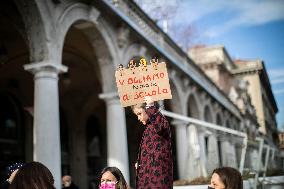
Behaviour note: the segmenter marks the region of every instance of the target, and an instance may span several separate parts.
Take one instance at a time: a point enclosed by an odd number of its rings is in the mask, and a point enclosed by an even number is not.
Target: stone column
[[[34,110],[33,143],[33,160],[38,161],[42,163],[49,168],[53,175],[55,180],[55,188],[61,188],[61,160],[60,137],[59,112],[58,81],[58,73],[67,71],[67,67],[60,64],[54,64],[50,62],[41,62],[37,63],[29,64],[24,66],[25,70],[31,71],[34,75]]]
[[[222,160],[222,166],[230,166],[229,163],[229,159],[228,161],[229,157],[228,158],[230,149],[229,141],[227,140],[230,140],[226,137],[229,135],[226,135],[222,136],[220,140],[221,140],[221,145],[222,153],[221,151],[222,157],[221,156]]]
[[[179,179],[185,179],[186,177],[187,162],[188,150],[188,143],[187,132],[186,128],[187,126],[185,122],[178,120],[173,120],[171,124],[175,126],[176,138],[176,145],[177,159],[178,169]]]
[[[228,163],[231,167],[236,168],[238,168],[236,157],[236,150],[234,142],[229,142],[229,146],[230,150],[229,149]]]
[[[127,135],[125,115],[125,110],[121,106],[119,98],[117,93],[106,93],[98,95],[100,98],[105,100],[106,104],[107,114],[107,160],[108,166],[115,166],[119,168],[122,172],[128,184],[129,182],[129,171],[128,150]]]
[[[216,168],[218,168],[220,166],[219,163],[219,158],[218,147],[217,140],[215,134],[213,134],[208,137],[208,147],[207,164],[207,170],[209,174]]]
[[[206,163],[207,159],[206,152],[205,137],[204,129],[202,129],[199,133],[198,137],[199,139],[200,148],[201,160],[202,172],[202,176],[207,177],[208,175],[206,168]]]
[[[191,180],[199,177],[204,176],[206,175],[205,171],[205,167],[203,163],[204,163],[202,159],[202,148],[200,144],[199,136],[199,132],[196,125],[192,124],[190,124],[187,128],[187,139],[189,148],[188,149],[187,163],[186,170],[187,168],[186,174],[186,178]]]

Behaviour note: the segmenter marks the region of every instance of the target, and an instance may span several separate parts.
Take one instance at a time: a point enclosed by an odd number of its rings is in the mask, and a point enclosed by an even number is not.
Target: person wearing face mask
[[[62,181],[63,187],[61,188],[66,189],[79,189],[79,187],[72,182],[72,177],[70,175],[66,175],[62,177]]]
[[[239,171],[231,167],[223,167],[213,170],[213,171],[210,184],[208,187],[208,189],[243,189],[243,182],[242,177]]]
[[[99,181],[100,179],[99,189],[129,189],[126,181],[123,175],[119,169],[115,167],[107,167],[103,169],[100,175]]]
[[[131,106],[132,110],[137,117],[140,122],[144,125],[145,129],[142,136],[139,149],[137,163],[135,164],[136,172],[136,189],[155,188],[168,189],[173,188],[173,165],[171,137],[171,130],[169,124],[167,120],[162,114],[159,110],[159,105],[155,102],[149,97],[144,97],[144,103]]]

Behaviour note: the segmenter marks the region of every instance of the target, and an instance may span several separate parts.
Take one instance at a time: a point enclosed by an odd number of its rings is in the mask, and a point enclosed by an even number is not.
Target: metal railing
[[[169,117],[186,122],[191,123],[204,127],[209,128],[227,133],[229,133],[236,136],[244,138],[243,139],[242,148],[241,157],[239,165],[239,170],[242,174],[243,172],[245,159],[247,146],[248,138],[246,133],[231,129],[218,125],[200,120],[178,114],[164,110],[162,110],[162,112],[165,116]]]

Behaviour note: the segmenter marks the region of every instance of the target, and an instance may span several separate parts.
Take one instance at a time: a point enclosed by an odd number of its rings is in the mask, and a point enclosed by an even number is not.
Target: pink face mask
[[[100,184],[100,189],[115,189],[116,182],[104,182]]]

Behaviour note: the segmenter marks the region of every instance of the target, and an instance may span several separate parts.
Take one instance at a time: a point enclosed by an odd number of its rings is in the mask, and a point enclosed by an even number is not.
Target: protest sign
[[[154,101],[166,99],[171,99],[172,97],[170,88],[168,75],[166,65],[164,62],[160,63],[156,59],[152,59],[149,66],[146,61],[143,57],[140,61],[139,66],[136,66],[136,64],[132,59],[128,65],[128,68],[123,68],[121,64],[115,73],[116,82],[121,103],[122,107],[130,106],[135,104],[142,103],[145,96],[150,96]]]

